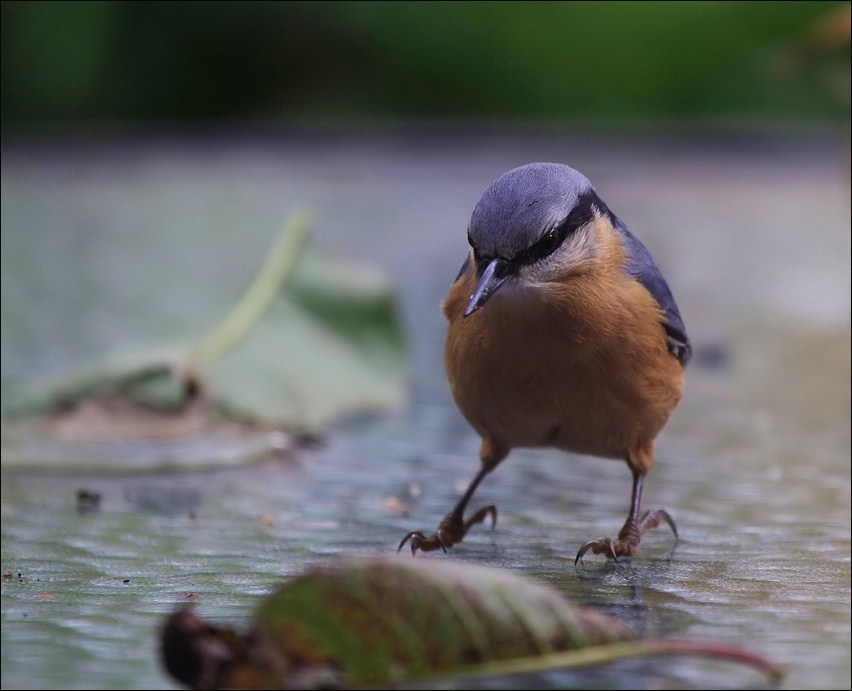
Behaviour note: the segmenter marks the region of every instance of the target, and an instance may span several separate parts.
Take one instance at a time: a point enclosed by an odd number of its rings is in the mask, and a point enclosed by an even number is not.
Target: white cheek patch
[[[556,254],[560,264],[568,266],[584,264],[598,259],[596,236],[594,224],[590,222],[580,228],[571,235]]]

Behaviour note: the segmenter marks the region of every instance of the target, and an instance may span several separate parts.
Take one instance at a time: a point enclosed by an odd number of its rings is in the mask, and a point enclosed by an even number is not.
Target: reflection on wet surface
[[[477,469],[478,440],[453,407],[441,369],[443,327],[437,305],[464,256],[466,219],[483,188],[502,171],[530,160],[560,160],[580,168],[654,253],[671,283],[699,354],[688,372],[686,396],[658,441],[658,461],[646,484],[645,507],[665,506],[677,519],[681,540],[660,529],[647,535],[634,561],[615,565],[594,557],[575,570],[572,557],[584,540],[617,531],[628,509],[630,476],[625,464],[540,450],[516,450],[480,488],[471,506],[493,501],[501,511],[495,531],[480,525],[448,556],[428,554],[416,558],[464,559],[520,571],[619,616],[643,633],[742,644],[788,666],[784,688],[848,688],[850,683],[850,258],[848,163],[831,147],[772,142],[744,153],[722,148],[583,143],[544,138],[474,138],[466,143],[407,139],[280,140],[267,147],[251,142],[185,147],[139,146],[130,157],[105,150],[14,151],[3,157],[3,329],[14,292],[11,250],[34,225],[46,233],[27,264],[45,272],[46,295],[86,269],[84,258],[71,257],[52,274],[44,267],[65,232],[102,243],[105,261],[120,255],[127,237],[110,231],[143,209],[145,225],[178,224],[196,255],[198,290],[217,290],[209,275],[230,270],[250,274],[287,212],[297,205],[313,208],[317,221],[314,241],[328,251],[378,263],[397,284],[412,355],[410,405],[394,414],[342,423],[320,447],[303,450],[298,463],[265,463],[246,468],[168,475],[62,476],[4,472],[2,490],[3,641],[3,687],[170,688],[157,663],[155,634],[163,615],[192,595],[202,615],[218,622],[245,623],[255,605],[279,580],[336,554],[393,551],[406,531],[432,531]],[[684,658],[624,662],[598,671],[480,681],[465,688],[626,688],[741,687],[762,682],[746,668]],[[23,376],[72,361],[79,354],[62,350],[48,303],[28,344],[4,341],[4,371]],[[100,495],[98,512],[77,512],[76,493],[82,488]],[[243,255],[219,258],[233,238],[244,238]],[[134,237],[134,243],[163,244],[163,239]]]

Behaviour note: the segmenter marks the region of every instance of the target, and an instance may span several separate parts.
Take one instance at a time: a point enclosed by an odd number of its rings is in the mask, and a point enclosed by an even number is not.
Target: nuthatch
[[[646,248],[608,208],[586,177],[566,165],[534,162],[506,172],[489,186],[473,210],[468,229],[469,255],[441,305],[449,324],[445,344],[445,366],[451,391],[462,414],[481,437],[480,469],[457,504],[430,538],[418,530],[405,535],[398,548],[410,541],[412,552],[449,548],[462,540],[472,525],[497,516],[494,505],[483,506],[465,521],[464,512],[480,482],[516,447],[553,447],[575,453],[625,460],[634,476],[629,514],[617,538],[597,538],[580,547],[575,564],[589,551],[615,559],[634,556],[643,535],[664,520],[678,537],[673,519],[662,508],[639,515],[643,481],[654,462],[654,441],[680,399],[691,345],[672,293]]]

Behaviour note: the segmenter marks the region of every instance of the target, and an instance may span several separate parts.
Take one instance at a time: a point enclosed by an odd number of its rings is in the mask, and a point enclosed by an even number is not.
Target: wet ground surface
[[[578,601],[604,607],[646,633],[741,644],[788,666],[783,688],[850,688],[850,254],[848,141],[844,139],[643,141],[536,136],[418,133],[382,137],[344,136],[216,138],[3,147],[3,285],[4,377],[43,376],[134,334],[128,324],[84,325],[49,299],[68,281],[90,281],[95,302],[104,279],[116,282],[114,300],[138,301],[146,283],[166,275],[178,286],[174,304],[145,333],[166,336],[200,293],[231,290],[253,272],[288,212],[307,207],[316,217],[314,242],[329,253],[371,262],[386,271],[397,288],[411,351],[409,402],[401,411],[342,422],[320,446],[297,450],[293,457],[246,467],[191,473],[39,474],[4,465],[2,497],[2,684],[4,688],[173,688],[157,663],[156,634],[164,614],[190,599],[204,618],[240,625],[279,580],[338,554],[392,552],[406,531],[433,530],[477,469],[478,440],[452,405],[441,367],[443,327],[437,304],[464,258],[467,216],[487,183],[510,167],[534,160],[564,161],[585,172],[611,207],[648,246],[669,279],[696,348],[684,399],[658,441],[658,461],[646,484],[645,507],[666,506],[682,532],[677,547],[666,529],[648,535],[634,560],[616,565],[593,557],[577,570],[572,558],[584,540],[618,531],[629,504],[629,473],[622,463],[547,451],[515,451],[480,488],[473,503],[496,502],[500,511],[497,528],[477,528],[450,554],[416,558],[461,559],[512,569],[542,579]],[[494,688],[737,688],[762,683],[746,668],[704,661],[660,659],[620,663],[599,671],[487,680],[468,685]],[[24,272],[40,271],[42,298],[33,326],[13,305]],[[102,494],[99,511],[79,513],[74,494],[83,487]],[[126,255],[145,250],[164,258],[142,272]],[[114,275],[87,279],[98,256]],[[82,332],[70,345],[57,338],[64,328]]]

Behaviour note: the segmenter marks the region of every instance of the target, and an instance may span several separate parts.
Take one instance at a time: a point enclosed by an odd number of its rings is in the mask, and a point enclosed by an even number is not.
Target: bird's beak
[[[462,315],[466,317],[480,309],[510,277],[508,264],[505,260],[498,258],[493,258],[482,273]]]

